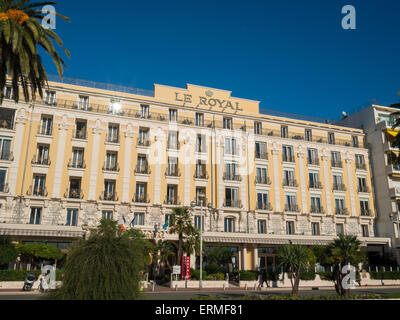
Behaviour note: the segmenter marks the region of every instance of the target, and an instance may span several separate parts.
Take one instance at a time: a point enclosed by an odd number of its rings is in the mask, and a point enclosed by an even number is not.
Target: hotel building
[[[274,266],[276,248],[289,242],[307,245],[328,244],[340,233],[356,234],[369,251],[381,253],[392,244],[389,238],[377,238],[375,227],[376,212],[371,181],[370,160],[363,130],[259,113],[259,102],[233,97],[229,91],[187,84],[186,89],[154,84],[154,91],[115,87],[100,86],[94,83],[65,81],[51,82],[43,100],[32,104],[18,103],[6,98],[0,110],[0,137],[1,141],[0,178],[0,232],[20,241],[43,241],[63,248],[75,239],[83,237],[89,228],[96,226],[102,217],[111,218],[122,224],[124,218],[128,223],[135,217],[135,228],[141,229],[147,237],[174,241],[178,238],[162,228],[175,206],[189,206],[195,226],[203,225],[205,245],[231,247],[234,267],[245,270]],[[6,88],[6,97],[11,98],[11,88]],[[194,200],[197,205],[192,209],[190,205]],[[201,222],[201,203],[204,217]]]
[[[392,145],[394,138],[398,133],[400,129],[391,129],[395,122],[394,118],[391,114],[400,110],[397,108],[386,107],[377,105],[373,105],[341,120],[339,124],[351,127],[363,129],[366,135],[366,140],[371,156],[372,180],[375,190],[375,202],[377,210],[376,221],[378,236],[387,237],[391,238],[392,248],[392,253],[400,265],[400,236],[399,232],[400,220],[400,165],[394,161],[399,154],[400,150]]]

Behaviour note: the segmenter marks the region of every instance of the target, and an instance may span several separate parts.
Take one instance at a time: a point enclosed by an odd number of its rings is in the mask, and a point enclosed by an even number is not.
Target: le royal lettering
[[[218,107],[222,109],[226,109],[229,108],[235,111],[242,111],[244,110],[239,107],[239,102],[232,102],[228,100],[222,100],[214,98],[209,98],[201,96],[199,96],[199,102],[197,106]],[[192,104],[193,103],[193,98],[191,94],[184,94],[176,92],[175,93],[175,100],[181,102]]]

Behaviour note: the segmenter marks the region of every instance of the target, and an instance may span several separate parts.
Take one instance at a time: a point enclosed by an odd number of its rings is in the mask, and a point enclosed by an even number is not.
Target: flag
[[[121,224],[121,230],[124,231],[125,231],[125,228],[123,224]]]
[[[130,224],[133,228],[135,225],[136,214]]]
[[[163,226],[163,229],[166,230],[167,230],[169,221],[167,220]]]
[[[124,226],[126,223],[126,221],[124,216],[122,216]]]

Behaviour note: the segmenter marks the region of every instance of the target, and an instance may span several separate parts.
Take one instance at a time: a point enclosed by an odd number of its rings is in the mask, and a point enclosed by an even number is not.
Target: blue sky
[[[400,73],[400,0],[350,0],[346,1],[288,0],[273,1],[265,0],[228,1],[222,0],[185,1],[181,0],[158,1],[145,1],[123,0],[112,2],[88,0],[60,0],[56,10],[72,19],[70,24],[58,19],[56,32],[63,38],[65,45],[71,52],[71,58],[66,60],[68,67],[65,76],[149,89],[156,83],[181,87],[188,83],[230,90],[233,96],[262,101],[260,107],[333,119],[339,117],[342,110],[350,111],[374,99],[383,104],[399,102]],[[348,3],[356,8],[357,30],[342,30],[342,7]],[[51,73],[57,73],[47,57],[45,63]]]

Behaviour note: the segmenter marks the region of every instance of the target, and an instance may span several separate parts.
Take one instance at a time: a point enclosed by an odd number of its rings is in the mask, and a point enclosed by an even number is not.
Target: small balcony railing
[[[347,215],[348,213],[348,212],[347,208],[336,208],[335,213],[337,215]]]
[[[0,160],[7,161],[13,161],[14,159],[13,153],[11,152],[0,152]]]
[[[225,172],[223,176],[223,180],[226,181],[242,181],[242,179],[240,175],[234,174],[230,174],[226,172]]]
[[[82,129],[80,130],[76,129],[75,132],[74,137],[75,139],[79,139],[86,140],[87,138],[87,131],[86,129]]]
[[[322,183],[319,181],[315,181],[313,182],[309,182],[309,188],[312,189],[322,189]]]
[[[148,147],[150,146],[150,139],[146,138],[138,138],[137,141],[137,146]]]
[[[358,186],[358,192],[368,193],[370,192],[370,188],[367,186]]]
[[[173,144],[172,142],[171,144],[169,140],[167,144],[167,149],[170,150],[179,150],[180,148],[180,143],[178,140],[178,142]]]
[[[310,165],[314,165],[318,166],[320,163],[318,158],[308,158],[308,164]]]
[[[31,162],[34,165],[39,165],[50,166],[51,164],[51,162],[49,158],[46,158],[42,157],[38,158],[37,156],[34,156]]]
[[[43,104],[51,106],[56,106],[57,104],[57,100],[53,98],[46,98],[48,99],[43,99]]]
[[[371,216],[372,214],[371,210],[369,209],[361,209],[361,216]]]
[[[179,197],[168,197],[164,200],[164,204],[169,205],[180,205],[180,202]]]
[[[119,143],[119,135],[107,135],[107,139],[106,141],[110,143]]]
[[[357,169],[366,170],[366,164],[364,163],[357,163],[356,161],[356,167]]]
[[[310,212],[313,213],[325,213],[324,209],[320,206],[311,206],[311,208]]]
[[[151,170],[150,170],[148,165],[144,165],[142,166],[136,166],[135,171],[134,169],[135,174],[151,174]]]
[[[336,191],[347,191],[347,189],[345,185],[343,184],[333,184],[333,190]]]
[[[72,168],[85,169],[86,167],[85,161],[84,160],[80,161],[73,161],[71,158],[68,163],[68,168]]]
[[[298,206],[297,204],[295,205],[290,205],[286,204],[285,207],[285,211],[288,212],[298,212],[300,211]]]
[[[14,123],[12,121],[4,119],[0,119],[0,128],[5,129],[13,130],[14,128]]]
[[[206,170],[199,170],[201,171],[196,171],[194,175],[194,178],[199,179],[209,179],[209,176]]]
[[[9,192],[9,188],[8,183],[4,184],[5,183],[0,183],[0,192],[4,193],[8,193]]]
[[[105,162],[102,169],[104,170],[102,171],[118,172],[120,171],[120,168],[118,163],[112,164],[108,163],[108,164]]]
[[[227,200],[227,198],[224,202],[224,207],[241,208],[242,208],[242,204],[241,200]]]
[[[336,161],[332,160],[331,163],[331,165],[332,167],[341,168],[343,167],[343,164],[341,160],[340,161]]]
[[[271,203],[257,202],[257,209],[260,210],[272,211],[272,207]]]
[[[52,136],[53,127],[51,126],[50,128],[46,126],[38,125],[38,133],[39,135]]]
[[[113,192],[103,191],[100,196],[99,198],[100,200],[109,201],[118,201],[118,196],[116,192]]]
[[[202,207],[200,206],[206,207],[208,202],[207,198],[203,198],[202,201],[199,199],[195,199],[194,201],[197,207]]]
[[[150,112],[137,112],[135,115],[136,118],[143,119],[151,119],[152,117]]]
[[[298,184],[296,180],[294,179],[289,179],[291,180],[284,179],[283,182],[283,186],[286,187],[298,187]]]
[[[149,198],[148,194],[135,194],[133,197],[132,202],[137,203],[148,203],[150,202],[150,198]]]
[[[293,155],[287,155],[283,154],[282,157],[282,161],[285,162],[293,162],[291,163],[295,162],[295,159]]]
[[[257,184],[270,185],[271,183],[271,181],[269,177],[261,176],[256,176],[255,183]]]
[[[268,160],[268,153],[266,152],[257,152],[256,150],[255,154],[255,158],[258,159]]]
[[[39,188],[35,188],[32,186],[30,186],[27,192],[27,195],[30,196],[47,197],[48,195],[47,189],[45,187],[43,188],[37,187]]]
[[[83,199],[84,195],[82,190],[77,188],[73,188],[71,189],[67,189],[65,193],[64,194],[64,198],[77,199]]]
[[[165,176],[174,177],[179,177],[181,176],[180,169],[176,167],[172,168],[167,168],[165,174]]]

